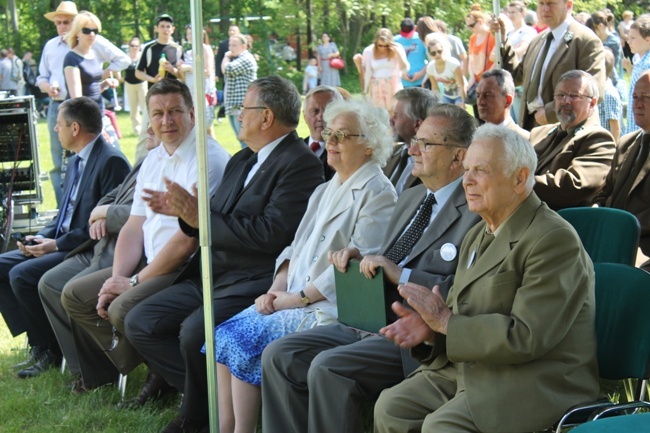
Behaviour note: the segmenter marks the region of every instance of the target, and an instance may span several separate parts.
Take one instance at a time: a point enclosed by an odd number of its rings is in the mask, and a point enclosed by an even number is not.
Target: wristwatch
[[[137,286],[139,284],[138,275],[139,274],[135,274],[131,277],[130,281],[130,285],[132,288]]]
[[[301,290],[300,293],[302,303],[306,306],[312,303],[309,297],[305,294],[304,290]]]

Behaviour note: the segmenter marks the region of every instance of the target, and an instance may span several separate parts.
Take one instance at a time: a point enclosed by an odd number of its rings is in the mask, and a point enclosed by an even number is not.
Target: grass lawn
[[[2,319],[0,319],[0,433],[87,432],[159,432],[177,413],[178,401],[165,404],[152,404],[141,410],[130,411],[126,410],[117,411],[114,406],[121,400],[117,386],[109,386],[81,395],[72,394],[66,386],[72,379],[68,371],[63,374],[54,369],[36,378],[19,380],[10,366],[25,359],[25,336],[12,337]],[[123,137],[120,141],[121,149],[133,164],[136,142],[128,113],[119,112],[117,118]],[[40,166],[41,172],[49,172],[52,166],[49,144],[49,136],[45,119],[39,119],[37,127],[39,146]],[[222,123],[214,122],[215,137],[231,155],[238,151],[240,146],[228,122],[226,118]],[[128,376],[127,398],[136,397],[145,379],[147,371],[142,365]],[[40,212],[57,208],[50,182],[45,180],[42,184],[43,192],[43,204],[37,207]],[[298,129],[301,137],[308,135],[308,128],[302,123]]]

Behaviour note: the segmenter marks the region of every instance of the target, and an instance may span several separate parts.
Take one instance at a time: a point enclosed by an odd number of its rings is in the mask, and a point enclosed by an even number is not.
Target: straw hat
[[[74,2],[70,1],[62,1],[57,8],[56,11],[44,14],[44,17],[51,21],[54,21],[57,15],[64,15],[72,17],[78,15],[78,11],[76,6]]]

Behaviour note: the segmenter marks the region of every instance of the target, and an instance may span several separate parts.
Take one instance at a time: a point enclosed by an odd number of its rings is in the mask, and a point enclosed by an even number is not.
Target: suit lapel
[[[459,263],[459,267],[467,270],[458,282],[459,286],[458,295],[475,281],[502,263],[517,243],[530,224],[541,204],[540,200],[533,192],[520,206],[506,223],[502,230],[481,257],[473,260],[473,263]],[[479,232],[469,249],[469,255],[470,259],[475,257],[483,233]]]
[[[74,214],[80,202],[79,199],[82,193],[88,189],[88,185],[92,176],[94,178],[93,174],[95,166],[98,159],[98,155],[103,151],[104,141],[100,135],[93,145],[93,148],[85,164],[77,189],[76,197],[72,214]]]
[[[554,131],[535,146],[535,150],[539,157],[543,155],[538,161],[536,173],[539,173],[545,171],[545,167],[553,161],[556,155],[562,151],[567,143],[573,139],[573,136],[567,135],[564,140],[557,145],[548,152],[546,152],[547,148],[551,145],[555,138],[558,129],[560,128],[559,123]]]
[[[283,139],[269,155],[256,172],[245,187],[241,190],[240,196],[248,190],[252,186],[262,178],[266,178],[264,174],[269,167],[273,166],[279,157],[283,152],[285,147],[299,139],[299,138],[294,130]]]
[[[441,236],[445,233],[454,222],[462,216],[458,208],[466,203],[464,190],[461,182],[457,187],[450,198],[436,216],[432,224],[429,225],[423,234],[422,238],[416,243],[408,257],[409,262],[434,243],[439,240]]]
[[[236,164],[233,160],[232,169],[226,172],[220,186],[211,199],[211,209],[218,211],[223,211],[223,208],[227,201],[229,196],[233,193],[234,186],[238,179],[244,165],[246,161],[253,153],[248,147],[238,152],[233,158],[237,159]]]
[[[544,45],[545,41],[544,33],[546,32],[542,33],[531,43],[524,59],[525,67],[525,71],[532,71],[524,77],[524,87],[526,88],[530,85],[530,81],[536,65],[536,60],[539,55],[540,51]]]
[[[630,193],[638,186],[645,177],[646,175],[650,170],[650,163],[648,159],[646,159],[639,173],[636,177],[632,186],[630,190]],[[639,137],[637,141],[639,147],[640,146],[642,142],[643,133],[640,133],[638,137]]]
[[[427,193],[427,188],[423,186],[417,186],[418,190],[413,190],[413,197],[409,197],[408,203],[405,206],[400,212],[400,216],[393,226],[393,230],[384,246],[382,254],[386,254],[389,249],[404,231],[411,220],[414,216],[419,206],[424,199]]]

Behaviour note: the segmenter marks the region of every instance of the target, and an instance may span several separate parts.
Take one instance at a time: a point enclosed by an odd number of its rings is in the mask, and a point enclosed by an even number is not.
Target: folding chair
[[[619,433],[646,433],[650,432],[650,413],[636,414],[606,418],[582,424],[571,431],[573,433],[610,433],[614,432]]]
[[[640,269],[627,265],[611,263],[595,263],[596,287],[596,331],[598,346],[597,354],[600,378],[612,380],[636,379],[640,382],[649,376],[648,365],[650,358],[650,297],[650,274]],[[632,402],[632,404],[615,405],[610,402],[597,402],[571,408],[560,421],[556,429],[557,433],[569,425],[575,425],[575,419],[582,421],[596,419],[614,408],[618,410],[636,410],[639,406],[650,407],[650,402]]]

